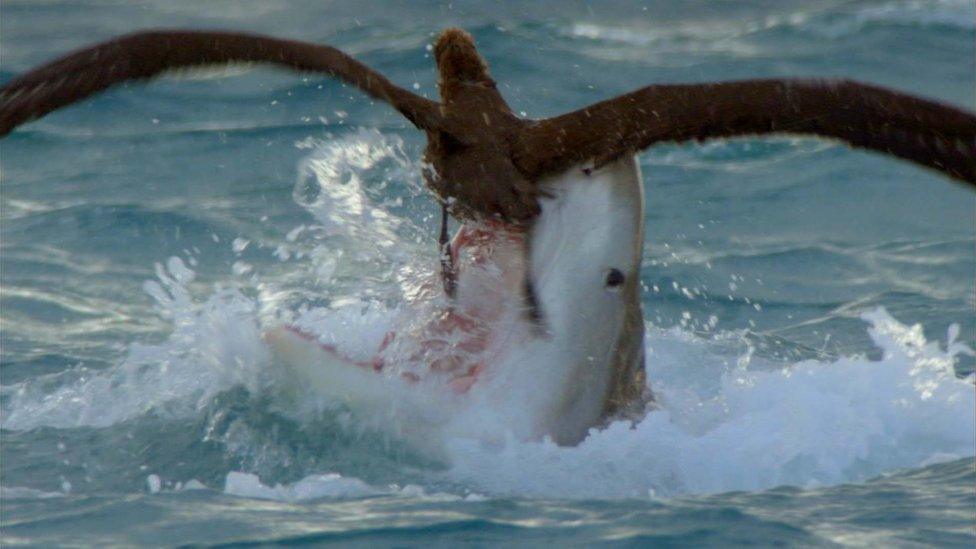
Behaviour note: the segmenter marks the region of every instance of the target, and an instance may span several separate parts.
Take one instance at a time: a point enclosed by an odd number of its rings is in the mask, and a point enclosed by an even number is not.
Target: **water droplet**
[[[238,254],[242,253],[247,247],[250,243],[250,241],[246,239],[242,238],[235,238],[232,243],[232,248],[235,253]]]

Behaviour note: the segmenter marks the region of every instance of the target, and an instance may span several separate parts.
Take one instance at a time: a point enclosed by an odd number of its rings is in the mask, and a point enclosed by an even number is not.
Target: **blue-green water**
[[[4,544],[155,545],[283,542],[373,545],[596,543],[642,544],[971,545],[976,541],[976,396],[970,379],[976,342],[976,204],[973,193],[915,166],[819,141],[787,138],[659,147],[641,156],[648,205],[643,272],[649,378],[664,407],[635,427],[617,423],[573,448],[506,439],[488,443],[465,437],[441,441],[436,452],[400,440],[326,404],[282,397],[259,332],[285,318],[319,319],[354,349],[401,304],[403,272],[434,269],[435,210],[418,177],[422,137],[388,108],[326,79],[255,70],[223,79],[168,80],[113,91],[22,128],[1,143],[2,356],[0,360],[0,539]],[[426,47],[438,30],[454,24],[472,31],[512,107],[531,116],[554,115],[649,83],[778,76],[845,76],[893,86],[973,109],[975,9],[971,0],[537,3],[208,1],[94,2],[5,0],[0,6],[0,82],[79,45],[140,28],[167,26],[242,29],[330,43],[351,53],[405,86],[434,97],[435,72]],[[366,204],[352,213],[322,209],[321,196]],[[331,173],[356,191],[339,197],[324,173]]]

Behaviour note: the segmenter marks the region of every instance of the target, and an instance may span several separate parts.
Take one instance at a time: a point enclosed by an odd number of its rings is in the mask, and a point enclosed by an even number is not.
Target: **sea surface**
[[[447,439],[435,450],[404,441],[330,403],[281,395],[260,330],[297,317],[319,320],[355,351],[403,305],[405,280],[434,276],[437,210],[419,176],[423,137],[388,107],[324,77],[235,68],[230,74],[199,73],[116,89],[19,129],[0,143],[0,306],[0,543],[45,546],[304,544],[371,546],[596,544],[677,546],[756,545],[964,546],[976,544],[976,398],[972,376],[976,343],[976,202],[972,191],[907,163],[813,139],[783,137],[655,147],[640,156],[647,202],[642,279],[649,380],[662,405],[637,425],[617,422],[570,449],[546,441]],[[554,115],[651,83],[794,76],[853,77],[974,109],[974,6],[973,0],[529,2],[4,0],[0,5],[0,82],[80,45],[150,26],[239,29],[333,44],[428,98],[437,96],[430,45],[438,30],[458,25],[472,32],[512,108],[532,118]]]

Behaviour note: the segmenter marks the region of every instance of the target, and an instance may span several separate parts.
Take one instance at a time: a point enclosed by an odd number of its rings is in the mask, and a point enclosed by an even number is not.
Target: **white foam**
[[[957,380],[952,371],[954,356],[972,351],[950,339],[947,350],[923,339],[920,326],[907,327],[882,310],[865,315],[871,337],[884,351],[884,359],[875,362],[862,357],[844,357],[832,363],[806,361],[773,370],[759,369],[746,352],[737,360],[707,352],[708,343],[675,330],[648,332],[649,377],[664,409],[650,414],[637,427],[621,421],[602,431],[595,431],[577,448],[563,448],[548,442],[521,442],[510,439],[501,444],[487,445],[475,440],[454,440],[451,444],[451,478],[488,493],[549,497],[634,497],[762,489],[782,485],[813,486],[859,481],[893,469],[918,466],[953,456],[972,456],[976,445],[976,401],[972,380]]]
[[[291,485],[277,484],[273,486],[265,486],[256,475],[239,472],[230,472],[226,478],[224,492],[229,495],[260,499],[266,499],[291,502],[330,498],[364,497],[381,493],[359,479],[343,477],[335,473],[311,475]]]
[[[151,494],[159,493],[162,487],[162,483],[161,479],[157,474],[151,474],[146,477],[147,488]]]
[[[187,491],[206,490],[208,489],[206,485],[196,479],[190,479],[190,480],[180,485],[178,485],[177,490],[180,491]]]
[[[560,447],[549,441],[524,441],[511,433],[510,415],[490,411],[459,415],[441,440],[451,467],[445,473],[430,472],[431,482],[462,486],[479,494],[555,498],[647,498],[769,488],[781,485],[809,487],[861,481],[897,469],[924,466],[973,455],[976,444],[976,396],[972,379],[960,380],[952,373],[955,356],[973,352],[954,340],[955,330],[951,330],[946,348],[922,338],[920,326],[904,326],[882,309],[863,315],[872,338],[885,354],[878,362],[857,356],[825,362],[811,360],[792,364],[775,364],[754,359],[749,348],[731,356],[727,351],[728,342],[703,340],[680,330],[648,330],[649,375],[664,410],[650,413],[639,425],[619,421],[602,430],[596,430],[578,447]],[[312,475],[292,485],[266,486],[255,476],[232,472],[227,479],[226,494],[289,501],[382,494],[415,497],[449,497],[443,494],[427,495],[422,488],[375,487],[337,474]]]
[[[158,282],[148,282],[145,289],[156,299],[159,313],[173,322],[173,331],[168,340],[159,345],[131,344],[124,362],[103,372],[79,368],[3,387],[3,395],[7,397],[0,426],[6,429],[27,430],[42,426],[62,428],[110,426],[150,412],[171,417],[187,417],[194,414],[216,394],[239,384],[255,390],[268,384],[269,353],[261,340],[254,301],[235,290],[220,290],[198,303],[186,288],[194,273],[177,258],[171,258],[167,267],[157,265]]]
[[[257,475],[239,472],[231,472],[226,476],[224,494],[249,498],[288,502],[292,503],[326,499],[346,499],[381,495],[408,498],[418,498],[430,501],[463,501],[476,502],[486,500],[482,494],[468,493],[462,496],[440,492],[429,492],[421,486],[410,484],[404,486],[390,485],[382,487],[372,486],[358,479],[331,473],[310,475],[292,484],[284,484],[278,483],[273,486],[264,485]]]

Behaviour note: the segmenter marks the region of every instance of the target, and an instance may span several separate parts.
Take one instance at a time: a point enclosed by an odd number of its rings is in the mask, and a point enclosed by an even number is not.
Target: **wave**
[[[835,38],[853,35],[871,26],[922,27],[939,27],[960,31],[973,31],[976,26],[976,14],[973,3],[966,0],[897,0],[864,5],[846,5],[808,8],[791,12],[751,18],[737,18],[730,20],[700,20],[681,22],[610,24],[594,22],[580,22],[558,29],[558,34],[574,40],[585,40],[608,47],[588,50],[599,57],[631,59],[651,55],[658,61],[667,61],[666,56],[675,53],[716,53],[744,57],[764,55],[766,50],[751,39],[759,34],[783,30],[790,32],[810,33],[820,36]],[[637,48],[633,56],[617,48]]]
[[[433,274],[436,257],[419,238],[423,231],[381,207],[362,174],[373,169],[394,174],[411,167],[395,141],[371,132],[349,135],[346,142],[319,143],[301,167],[294,197],[315,219],[287,236],[288,249],[274,251],[294,274],[284,280],[258,269],[249,275],[254,286],[211,289],[193,285],[197,273],[178,256],[156,266],[156,278],[144,286],[156,303],[158,314],[172,325],[170,336],[159,344],[133,343],[120,363],[101,372],[79,368],[0,387],[0,427],[14,433],[42,429],[110,429],[144,417],[210,423],[205,414],[233,416],[219,397],[235,390],[269,405],[251,409],[260,414],[282,413],[302,429],[314,430],[323,417],[352,431],[389,428],[388,439],[350,443],[339,438],[316,442],[326,446],[346,444],[365,461],[372,455],[398,451],[381,440],[396,440],[441,463],[409,473],[432,493],[501,495],[561,498],[652,498],[742,490],[759,490],[781,485],[810,487],[862,481],[889,471],[972,455],[976,439],[976,397],[972,379],[960,380],[953,371],[957,360],[974,352],[957,340],[959,328],[950,328],[944,343],[926,340],[919,325],[906,326],[880,308],[861,315],[873,343],[884,352],[878,361],[859,355],[793,362],[763,358],[741,336],[723,340],[721,331],[705,339],[682,329],[645,328],[648,377],[662,407],[639,422],[619,421],[593,432],[577,447],[560,447],[549,441],[524,441],[512,433],[512,421],[524,412],[517,401],[504,411],[481,408],[435,410],[426,437],[399,440],[405,423],[429,420],[423,414],[401,417],[384,410],[362,417],[319,395],[290,391],[261,335],[264,329],[290,321],[366,357],[395,315],[410,314],[404,297]],[[224,481],[227,494],[286,500],[396,493],[354,473],[336,477],[318,463],[303,473],[322,472],[296,484],[231,467]],[[260,421],[213,443],[224,444],[227,456],[246,454],[288,455],[289,439],[279,438],[273,421]],[[326,304],[283,298],[291,288],[305,288],[310,279],[329,291]],[[376,274],[350,286],[342,281],[346,269]],[[165,486],[188,480],[169,478],[163,469],[150,486]],[[404,475],[396,464],[385,476]]]
[[[522,441],[507,433],[505,425],[490,425],[483,417],[459,416],[450,426],[443,448],[426,449],[447,454],[448,471],[426,473],[429,484],[485,494],[554,497],[654,497],[769,488],[779,485],[817,486],[859,481],[895,469],[971,455],[975,440],[976,397],[971,380],[958,380],[952,371],[956,357],[973,352],[957,341],[958,329],[951,330],[944,345],[924,340],[920,326],[905,326],[880,309],[864,315],[872,339],[885,353],[880,362],[853,355],[831,361],[773,362],[756,358],[749,347],[730,354],[726,345],[678,330],[647,329],[649,380],[663,407],[635,425],[620,421],[595,431],[577,448],[560,447],[548,441]],[[242,385],[255,394],[276,393],[273,359],[262,341],[257,302],[233,290],[218,292],[197,306],[186,288],[194,274],[175,258],[159,270],[159,281],[146,287],[175,328],[172,337],[160,346],[133,344],[124,363],[108,371],[64,376],[59,384],[43,378],[3,387],[3,429],[106,427],[147,414],[192,418],[220,392]],[[367,493],[372,489],[357,479],[317,478],[289,487],[264,486],[257,477],[228,476],[227,493],[287,500]],[[305,314],[329,319],[330,336],[353,347],[366,346],[362,327],[378,327],[393,311],[377,309],[364,313],[351,306],[343,312],[312,309]],[[278,401],[278,408],[323,410],[331,405],[312,396],[306,402]]]

